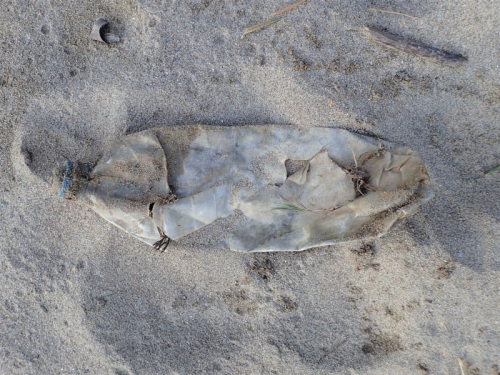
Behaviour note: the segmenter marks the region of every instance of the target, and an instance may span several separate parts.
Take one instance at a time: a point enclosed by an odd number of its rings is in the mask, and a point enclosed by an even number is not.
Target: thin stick
[[[500,171],[500,165],[497,166],[491,169],[484,172],[484,174],[489,174]]]
[[[387,10],[375,8],[370,8],[367,10],[372,11],[376,11],[380,12],[387,13],[404,16],[407,17],[420,20],[421,18],[422,17],[414,16],[398,12]]]
[[[269,17],[273,17],[292,10],[296,8],[300,5],[305,3],[308,0],[301,0],[294,3],[273,13],[269,15]]]
[[[282,17],[278,17],[280,18],[273,19],[269,21],[264,22],[257,25],[252,26],[244,30],[243,34],[241,35],[240,39],[243,39],[247,34],[251,33],[260,29],[262,29],[276,23],[282,19]]]
[[[427,58],[432,61],[437,62],[452,67],[456,67],[467,61],[467,58],[461,55],[448,52],[437,48],[411,41],[407,41],[402,37],[388,32],[375,29],[371,27],[365,27],[369,32],[370,37],[376,42],[386,46],[400,50],[407,53]]]
[[[317,363],[319,364],[331,354],[341,347],[347,340],[344,340],[338,344],[332,349],[324,354],[319,360]]]
[[[358,164],[357,160],[356,155],[352,147],[350,145],[349,147],[350,149],[355,163],[355,167],[358,168]]]
[[[470,367],[471,366],[469,366],[465,363],[464,362],[461,358],[458,358],[458,361],[459,365],[462,375],[465,375],[466,370]]]

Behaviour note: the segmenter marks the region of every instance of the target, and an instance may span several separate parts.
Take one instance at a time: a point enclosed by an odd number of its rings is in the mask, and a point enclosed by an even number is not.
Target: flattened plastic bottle
[[[397,221],[416,212],[419,206],[432,198],[433,194],[428,187],[429,179],[423,161],[412,150],[335,128],[272,126],[218,127],[198,125],[185,127],[153,129],[125,136],[110,147],[89,175],[82,172],[80,163],[69,163],[54,171],[54,182],[60,197],[76,199],[89,206],[103,218],[140,240],[162,250],[173,240],[177,240],[208,225],[217,225],[219,219],[233,216],[236,221],[233,232],[222,239],[222,245],[232,250],[247,252],[270,251],[297,251],[349,241],[385,235]]]

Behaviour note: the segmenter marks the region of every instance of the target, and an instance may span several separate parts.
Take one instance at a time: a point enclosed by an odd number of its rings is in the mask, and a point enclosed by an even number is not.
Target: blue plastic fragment
[[[69,186],[70,186],[71,180],[70,174],[72,169],[72,163],[68,161],[66,163],[66,169],[64,177],[62,182],[62,186],[58,194],[58,198],[62,198],[64,193],[68,190]]]

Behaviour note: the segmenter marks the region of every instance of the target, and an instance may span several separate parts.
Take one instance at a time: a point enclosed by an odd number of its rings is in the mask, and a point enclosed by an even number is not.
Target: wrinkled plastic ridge
[[[432,198],[433,194],[428,187],[428,176],[423,162],[412,150],[333,128],[302,128],[283,126],[216,127],[199,125],[195,126],[149,130],[125,136],[113,144],[93,170],[89,179],[83,179],[68,163],[59,195],[64,195],[72,179],[79,179],[74,195],[105,219],[137,238],[151,245],[160,240],[162,232],[175,241],[208,225],[225,225],[219,220],[233,215],[234,224],[221,241],[221,245],[232,250],[248,252],[263,251],[295,251],[365,238],[383,236],[399,220],[416,212],[419,206]],[[369,176],[364,185],[348,171],[362,171]],[[287,174],[286,161],[300,168]]]

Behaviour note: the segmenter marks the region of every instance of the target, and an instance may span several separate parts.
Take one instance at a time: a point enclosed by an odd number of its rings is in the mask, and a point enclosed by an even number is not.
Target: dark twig
[[[467,61],[467,58],[461,55],[448,52],[437,48],[411,41],[409,41],[402,37],[388,32],[379,30],[371,27],[367,27],[371,38],[376,42],[384,45],[390,47],[400,50],[404,52],[423,57],[438,63],[452,67],[457,67]]]

